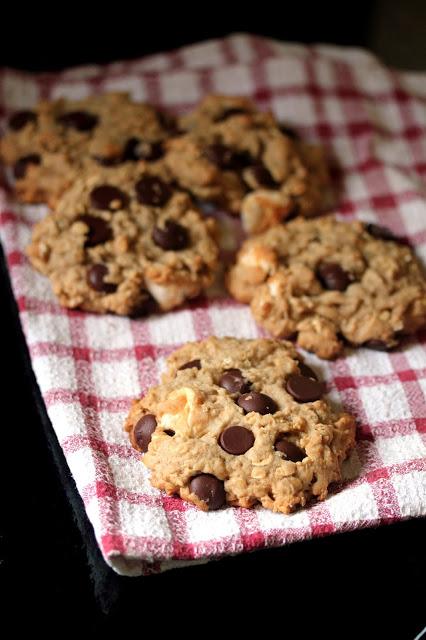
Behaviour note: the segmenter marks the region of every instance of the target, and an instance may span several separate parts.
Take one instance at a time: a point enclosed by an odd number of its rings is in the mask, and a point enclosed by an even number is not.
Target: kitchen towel
[[[308,353],[307,358],[328,382],[329,398],[355,414],[358,421],[357,447],[344,466],[344,480],[325,501],[290,515],[275,514],[259,507],[252,510],[233,508],[207,513],[151,487],[148,473],[121,428],[131,402],[159,380],[166,356],[183,343],[212,335],[254,337],[261,335],[247,307],[233,301],[218,289],[176,311],[139,320],[62,310],[52,294],[49,281],[31,269],[23,251],[30,238],[32,224],[45,213],[45,207],[17,205],[1,181],[0,186],[0,232],[33,368],[51,421],[84,504],[106,562],[122,575],[142,575],[263,547],[284,545],[296,540],[426,515],[426,331],[406,341],[393,353],[355,350],[333,362],[323,362]],[[42,98],[82,98],[93,92],[129,91],[135,100],[146,100],[183,114],[208,92],[240,94],[253,98],[261,109],[269,109],[306,139],[322,143],[328,148],[338,200],[337,213],[344,219],[358,218],[385,225],[412,243],[421,261],[426,262],[426,74],[393,72],[365,51],[321,45],[309,46],[286,44],[237,33],[222,40],[211,41],[140,60],[76,68],[59,73],[32,75],[6,69],[0,70],[0,115],[5,118],[14,110],[29,107]],[[241,235],[238,221],[218,213],[227,258]]]

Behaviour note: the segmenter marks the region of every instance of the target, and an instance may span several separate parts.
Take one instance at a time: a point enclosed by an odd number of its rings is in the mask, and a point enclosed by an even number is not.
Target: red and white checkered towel
[[[51,420],[93,527],[105,560],[119,573],[133,575],[160,571],[186,563],[331,533],[374,525],[426,514],[426,333],[407,341],[399,351],[389,354],[359,349],[329,364],[308,356],[329,383],[330,397],[356,414],[360,425],[357,448],[345,467],[346,481],[327,500],[292,515],[274,514],[262,508],[251,510],[230,508],[207,514],[176,498],[170,498],[150,486],[147,471],[121,429],[131,401],[159,380],[165,356],[181,344],[213,334],[252,337],[260,335],[248,308],[213,294],[206,302],[142,321],[62,310],[56,303],[47,280],[31,269],[24,254],[32,223],[41,216],[41,207],[18,207],[0,190],[0,230],[33,366]],[[327,145],[341,168],[335,175],[340,191],[339,213],[346,218],[356,217],[384,224],[413,242],[421,259],[426,260],[426,75],[393,73],[367,52],[324,46],[285,45],[245,35],[237,35],[197,45],[173,53],[100,67],[77,68],[58,74],[28,75],[8,70],[0,71],[0,91],[3,113],[30,106],[40,98],[67,96],[79,99],[94,91],[127,90],[138,100],[147,100],[184,112],[208,92],[239,93],[253,97],[261,108],[269,108],[306,138]]]

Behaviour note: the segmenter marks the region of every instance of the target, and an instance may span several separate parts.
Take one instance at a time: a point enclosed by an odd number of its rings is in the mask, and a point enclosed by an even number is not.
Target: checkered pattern
[[[329,381],[330,397],[356,414],[359,422],[358,445],[345,467],[345,480],[326,501],[286,517],[263,510],[226,509],[208,514],[150,487],[147,471],[121,430],[130,402],[159,380],[165,357],[182,343],[214,334],[253,337],[260,335],[248,309],[215,292],[207,300],[165,315],[137,321],[110,316],[103,317],[60,309],[51,293],[48,281],[31,269],[24,254],[32,223],[42,215],[41,207],[19,207],[0,189],[0,230],[32,362],[49,415],[106,561],[118,572],[129,575],[158,572],[181,564],[341,531],[380,524],[426,514],[426,334],[407,341],[398,352],[388,354],[360,349],[330,364],[308,357]],[[128,90],[136,99],[153,101],[183,113],[207,92],[239,93],[253,97],[261,108],[269,108],[308,139],[323,142],[329,149],[335,165],[334,176],[340,195],[339,213],[347,218],[356,217],[384,224],[411,240],[421,258],[426,259],[426,75],[393,73],[366,52],[320,46],[285,45],[245,35],[235,35],[223,40],[203,43],[173,53],[102,67],[79,68],[53,75],[32,76],[7,70],[0,71],[1,114],[32,105],[39,98],[64,96],[81,97],[95,91]],[[223,238],[233,237],[234,223],[224,217],[222,222],[230,228]]]

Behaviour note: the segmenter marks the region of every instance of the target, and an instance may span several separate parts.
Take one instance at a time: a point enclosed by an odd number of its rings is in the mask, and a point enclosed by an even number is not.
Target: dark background
[[[105,62],[121,59],[138,57],[152,53],[169,50],[204,39],[221,37],[233,32],[251,32],[285,41],[312,43],[319,42],[370,48],[389,65],[409,69],[426,69],[426,2],[422,0],[358,0],[351,2],[285,1],[220,2],[208,3],[174,3],[152,0],[148,3],[122,1],[118,4],[80,3],[49,5],[14,3],[8,0],[7,7],[2,8],[0,16],[4,17],[0,34],[0,65],[35,71],[55,70],[84,63]]]
[[[158,631],[183,631],[201,636],[216,626],[227,632],[236,625],[241,636],[244,626],[261,623],[264,634],[275,627],[287,638],[343,637],[413,639],[426,622],[425,605],[426,553],[425,549],[426,519],[417,520],[302,543],[141,579],[119,579],[103,565],[79,499],[43,410],[30,369],[3,264],[0,280],[3,380],[2,438],[0,448],[0,628],[9,617],[17,629],[54,629],[61,633],[83,630],[124,632],[133,629],[143,634],[155,620]],[[370,2],[359,1],[355,3],[237,3],[178,6],[174,4],[91,5],[63,4],[51,8],[19,6],[7,8],[0,34],[0,65],[34,71],[59,69],[72,65],[137,57],[237,31],[246,31],[282,40],[329,43],[370,48],[391,66],[409,69],[426,69],[426,3],[422,0],[377,0]],[[194,623],[199,613],[204,621],[200,627]]]

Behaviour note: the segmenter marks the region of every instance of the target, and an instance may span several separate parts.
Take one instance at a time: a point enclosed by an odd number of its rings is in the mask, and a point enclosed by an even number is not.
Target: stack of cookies
[[[200,295],[213,283],[220,271],[218,223],[206,211],[205,203],[239,217],[247,238],[225,277],[228,292],[239,302],[250,304],[255,320],[272,335],[272,339],[244,340],[212,337],[200,343],[186,344],[171,356],[162,383],[133,404],[125,426],[133,446],[143,454],[153,485],[207,510],[229,505],[251,507],[257,504],[285,514],[315,498],[325,499],[329,484],[341,479],[341,464],[355,444],[355,417],[335,410],[324,398],[325,387],[287,339],[294,339],[299,346],[325,359],[340,356],[346,344],[380,350],[394,349],[402,337],[426,326],[426,277],[411,248],[385,228],[359,222],[342,222],[327,214],[334,200],[324,150],[306,142],[244,97],[208,96],[189,114],[176,118],[147,104],[134,103],[126,94],[107,94],[75,102],[63,99],[39,104],[35,110],[12,113],[7,133],[0,142],[0,156],[13,175],[16,197],[24,203],[48,203],[52,210],[35,226],[27,254],[33,266],[49,278],[61,306],[137,317],[160,311],[167,312]]]

